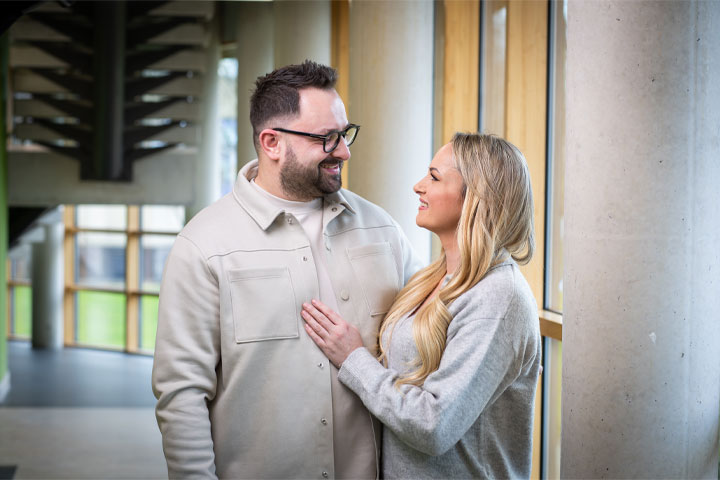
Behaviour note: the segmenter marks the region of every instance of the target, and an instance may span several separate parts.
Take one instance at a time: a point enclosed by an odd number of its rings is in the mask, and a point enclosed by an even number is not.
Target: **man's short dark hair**
[[[256,149],[259,153],[259,134],[269,121],[278,117],[295,115],[299,113],[299,89],[312,87],[326,90],[334,88],[337,80],[337,73],[335,69],[306,59],[302,64],[284,66],[264,76],[258,78],[255,83],[256,88],[250,99],[250,121],[253,128],[253,138]]]

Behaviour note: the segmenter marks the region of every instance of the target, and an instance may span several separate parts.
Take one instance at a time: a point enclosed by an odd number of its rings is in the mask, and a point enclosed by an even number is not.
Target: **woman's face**
[[[418,226],[428,229],[442,238],[446,234],[454,235],[461,215],[463,200],[463,182],[460,172],[455,168],[452,156],[452,148],[449,142],[437,152],[428,169],[428,174],[424,177],[414,186],[414,190],[419,196],[420,204],[416,220]]]

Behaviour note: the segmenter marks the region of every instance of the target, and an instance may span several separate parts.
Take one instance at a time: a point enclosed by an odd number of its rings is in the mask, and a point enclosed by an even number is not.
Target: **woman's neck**
[[[455,232],[439,237],[446,257],[446,264],[447,274],[451,274],[455,272],[459,265],[460,261],[460,254]]]

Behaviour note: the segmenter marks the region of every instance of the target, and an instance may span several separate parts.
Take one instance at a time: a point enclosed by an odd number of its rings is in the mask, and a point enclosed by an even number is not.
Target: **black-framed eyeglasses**
[[[323,140],[323,149],[325,153],[330,153],[336,149],[339,143],[341,137],[344,141],[346,146],[350,146],[355,140],[361,126],[350,123],[343,131],[332,131],[324,135],[310,133],[285,129],[283,128],[273,128],[273,130],[291,134],[300,135]]]

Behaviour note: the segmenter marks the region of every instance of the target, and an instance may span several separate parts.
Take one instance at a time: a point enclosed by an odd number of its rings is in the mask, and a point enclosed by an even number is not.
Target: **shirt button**
[[[289,224],[293,224],[293,220],[292,217],[288,217],[287,219],[287,223]]]
[[[345,301],[347,301],[349,298],[349,293],[346,291],[348,290],[342,290],[341,293],[341,299]]]
[[[325,246],[328,251],[332,250],[331,249],[331,248],[328,241],[327,243],[326,241]]]
[[[337,211],[337,207],[332,207],[332,212],[336,212]]]
[[[321,422],[323,425],[327,425],[328,422],[327,421],[324,417],[323,419],[322,417]]]
[[[328,473],[325,471],[323,471],[322,474],[323,478],[328,478]]]
[[[302,260],[306,262],[307,260],[308,262],[308,258],[307,256],[303,256],[302,259]]]
[[[323,364],[322,362],[318,363],[317,366],[318,368],[322,369],[324,365]]]

